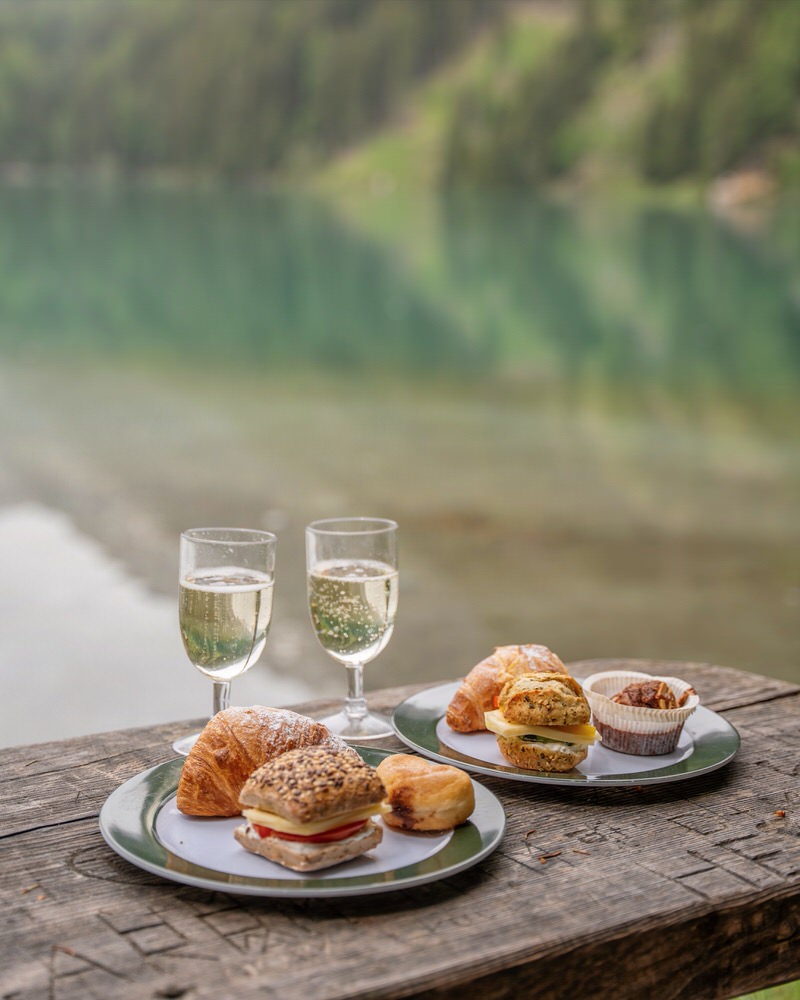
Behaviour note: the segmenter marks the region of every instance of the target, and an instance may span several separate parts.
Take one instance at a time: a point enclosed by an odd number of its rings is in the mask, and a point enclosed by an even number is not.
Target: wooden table
[[[106,846],[98,830],[98,811],[110,791],[133,775],[170,757],[170,740],[201,722],[151,727],[3,750],[0,868],[3,896],[0,948],[0,997],[28,1000],[73,998],[246,998],[433,997],[529,998],[624,997],[689,998],[728,997],[800,976],[800,686],[711,665],[626,662],[630,666],[682,676],[694,683],[706,706],[726,715],[743,737],[739,756],[719,771],[674,784],[632,789],[558,787],[479,777],[502,799],[509,820],[501,848],[477,866],[448,879],[401,892],[337,900],[274,900],[214,893],[162,880],[126,863]],[[417,687],[378,692],[369,701],[387,710]],[[572,666],[578,677],[621,661],[586,661]]]

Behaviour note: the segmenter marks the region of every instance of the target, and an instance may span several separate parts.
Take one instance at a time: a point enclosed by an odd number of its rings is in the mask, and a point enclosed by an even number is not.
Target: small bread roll
[[[561,726],[588,723],[592,711],[579,683],[571,676],[552,673],[533,673],[522,676],[506,684],[499,695],[499,708],[507,721],[524,725]]]
[[[472,781],[466,773],[453,766],[433,763],[422,758],[406,754],[393,754],[380,762],[376,770],[387,791],[387,801],[393,810],[382,817],[387,826],[408,831],[441,831],[451,829],[466,821],[474,810],[475,802]]]

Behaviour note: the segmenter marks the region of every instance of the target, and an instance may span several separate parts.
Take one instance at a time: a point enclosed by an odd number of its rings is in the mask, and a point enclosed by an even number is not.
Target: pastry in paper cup
[[[699,703],[699,698],[690,684],[678,678],[652,675],[633,671],[606,671],[593,674],[581,683],[591,707],[593,723],[599,733],[604,747],[627,754],[649,756],[668,754],[675,749],[685,722],[691,715]],[[647,707],[637,704],[621,704],[611,699],[632,686],[632,694],[643,691],[662,704],[678,703],[678,707]],[[654,698],[655,691],[663,692],[667,689],[665,698]]]

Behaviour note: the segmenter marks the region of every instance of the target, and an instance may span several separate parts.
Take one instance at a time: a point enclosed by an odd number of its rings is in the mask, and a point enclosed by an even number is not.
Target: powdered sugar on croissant
[[[559,657],[546,646],[534,644],[497,646],[492,654],[472,668],[451,700],[446,713],[446,722],[454,731],[469,732],[485,730],[484,713],[495,708],[495,701],[506,682],[527,673],[541,671],[565,674],[570,673]]]
[[[325,745],[346,748],[346,744],[320,723],[290,710],[253,706],[248,708],[234,707],[218,713],[209,721],[185,760],[178,786],[176,804],[181,813],[199,816],[233,816],[240,814],[239,795],[250,774],[267,761],[295,748],[316,745]]]

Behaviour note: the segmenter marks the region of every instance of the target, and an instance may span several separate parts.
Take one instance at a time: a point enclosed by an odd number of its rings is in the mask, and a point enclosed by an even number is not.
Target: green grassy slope
[[[800,1000],[800,981],[787,984],[770,989],[758,991],[749,995],[739,1000]]]
[[[475,90],[497,87],[512,92],[518,76],[544,64],[574,25],[574,11],[570,5],[540,6],[536,4],[514,9],[505,26],[497,32],[493,27],[485,31],[444,68],[410,91],[400,110],[368,139],[333,158],[316,173],[314,184],[320,192],[345,198],[409,192],[432,191],[438,186],[442,173],[445,140],[453,111],[463,94]]]
[[[625,192],[657,189],[672,196],[696,195],[727,174],[749,175],[744,195],[767,193],[775,187],[800,184],[800,5],[749,0],[693,0],[645,5],[619,0],[590,3],[530,0],[509,6],[506,19],[489,24],[476,40],[449,60],[446,68],[408,93],[401,112],[396,112],[365,140],[329,162],[317,175],[320,189],[338,194],[432,189],[443,182],[449,187],[560,188]]]

